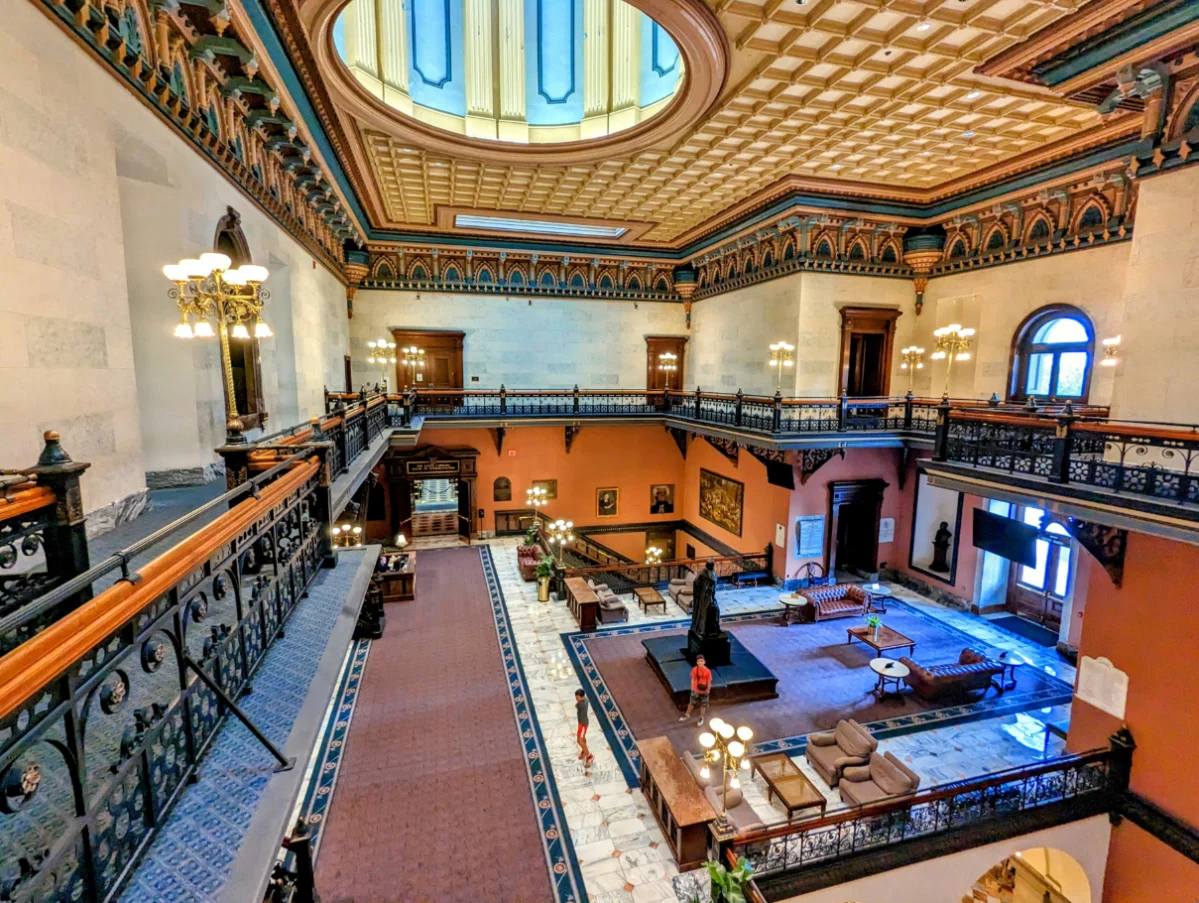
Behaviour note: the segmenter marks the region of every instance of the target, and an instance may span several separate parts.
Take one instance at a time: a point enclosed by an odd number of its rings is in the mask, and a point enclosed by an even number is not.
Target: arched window
[[[1009,399],[1023,400],[1030,397],[1059,400],[1087,401],[1094,349],[1094,332],[1090,319],[1079,309],[1066,305],[1056,305],[1039,310],[1028,317],[1017,331],[1013,348],[1012,371]]]

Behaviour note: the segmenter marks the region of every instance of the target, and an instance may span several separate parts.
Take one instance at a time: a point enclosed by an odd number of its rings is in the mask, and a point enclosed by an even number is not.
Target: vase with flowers
[[[879,629],[882,625],[881,618],[876,615],[871,615],[866,620],[866,625],[872,629],[872,639],[877,643]]]

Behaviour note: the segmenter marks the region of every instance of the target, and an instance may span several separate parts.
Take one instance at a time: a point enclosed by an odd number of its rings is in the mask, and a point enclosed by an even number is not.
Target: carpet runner
[[[317,886],[325,903],[398,903],[402,901],[545,903],[554,896],[506,674],[497,639],[490,595],[477,548],[422,551],[416,601],[387,605],[388,623],[384,637],[372,644],[340,768],[335,797],[326,820],[317,861]]]

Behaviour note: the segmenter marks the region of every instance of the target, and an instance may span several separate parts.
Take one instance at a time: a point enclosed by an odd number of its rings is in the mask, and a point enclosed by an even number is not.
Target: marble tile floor
[[[596,762],[585,772],[576,755],[574,697],[578,682],[560,635],[578,629],[566,606],[559,602],[537,603],[535,584],[521,581],[514,553],[520,537],[490,540],[534,707],[542,729],[589,900],[593,903],[650,903],[690,899],[686,894],[708,885],[702,873],[689,873],[676,889],[677,868],[641,790],[628,787],[601,730],[593,730],[589,738]],[[882,741],[879,748],[894,752],[922,776],[925,786],[996,771],[1042,758],[1044,720],[1064,717],[1067,705],[1048,712],[1022,713],[910,734]],[[1029,667],[1047,668],[1066,681],[1073,681],[1073,669],[1051,651],[999,629],[970,614],[949,609],[897,586],[894,595],[996,647],[1018,651]],[[728,614],[778,610],[778,587],[720,590],[721,611]],[[746,798],[767,823],[785,819],[785,811],[766,801],[764,786],[758,778],[745,783]],[[669,599],[664,613],[644,614],[631,596],[624,597],[631,624],[683,619],[687,615]],[[842,805],[835,791],[829,790],[830,811]],[[1063,742],[1053,737],[1048,754],[1060,752]]]

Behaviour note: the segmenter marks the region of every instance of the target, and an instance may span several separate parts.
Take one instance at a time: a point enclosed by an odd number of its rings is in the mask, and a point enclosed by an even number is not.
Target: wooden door
[[[351,359],[351,355],[344,355],[344,392],[349,394],[354,392],[352,374]]]
[[[683,381],[685,347],[688,337],[684,336],[646,336],[647,350],[647,390],[662,390],[668,388],[673,391],[682,389]],[[662,355],[674,355],[673,360]]]
[[[878,533],[884,490],[890,484],[880,479],[850,481],[833,481],[829,483],[829,528],[826,532],[826,573],[833,574],[837,568],[854,568],[865,573],[877,571],[878,551]]]
[[[419,388],[462,389],[464,385],[463,362],[464,331],[411,330],[395,329],[392,334],[397,346],[397,386],[400,391],[413,387]],[[405,363],[402,348],[414,347],[424,351],[422,367]]]
[[[473,519],[473,505],[472,490],[475,482],[459,479],[457,483],[457,499],[458,533],[468,544],[471,538]]]
[[[852,397],[875,397],[889,395],[892,356],[896,321],[901,314],[898,310],[881,308],[845,307],[841,311],[842,318],[840,392]]]

